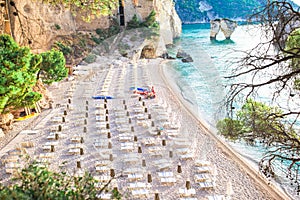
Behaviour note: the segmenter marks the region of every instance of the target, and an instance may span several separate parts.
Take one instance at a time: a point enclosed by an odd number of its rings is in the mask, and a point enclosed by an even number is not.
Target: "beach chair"
[[[196,190],[193,188],[188,189],[186,188],[179,188],[179,191],[178,192],[181,197],[191,197],[196,195]]]
[[[199,188],[202,189],[212,189],[216,186],[215,182],[208,181],[210,182],[204,181],[206,182],[198,182]]]

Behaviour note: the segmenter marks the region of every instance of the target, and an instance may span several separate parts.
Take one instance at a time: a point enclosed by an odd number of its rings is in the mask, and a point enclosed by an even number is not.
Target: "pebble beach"
[[[9,177],[22,167],[23,159],[17,155],[25,154],[34,160],[49,164],[50,169],[57,170],[63,163],[69,174],[80,176],[85,171],[90,172],[99,182],[99,188],[109,180],[113,179],[110,187],[117,187],[124,199],[153,199],[157,198],[167,200],[188,199],[192,200],[219,199],[253,200],[290,199],[280,189],[265,182],[258,173],[253,170],[228,148],[226,144],[206,128],[193,111],[195,107],[183,99],[179,90],[165,72],[164,67],[165,59],[141,59],[135,61],[125,58],[103,56],[97,58],[95,63],[82,66],[73,80],[66,80],[55,86],[50,87],[54,103],[52,108],[46,109],[37,117],[17,123],[7,138],[2,138],[0,151],[1,163],[0,174],[4,183]],[[156,98],[150,99],[134,92],[135,88],[146,88],[154,86]],[[95,96],[109,96],[113,99],[94,99]],[[111,193],[102,194],[101,199],[110,199]]]

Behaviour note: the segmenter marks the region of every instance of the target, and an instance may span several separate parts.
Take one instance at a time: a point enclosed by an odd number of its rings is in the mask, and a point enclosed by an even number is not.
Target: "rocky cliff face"
[[[80,16],[74,17],[67,8],[66,10],[61,6],[51,6],[47,4],[43,4],[33,0],[24,0],[20,1],[15,1],[15,6],[10,6],[12,32],[14,37],[19,44],[24,45],[28,45],[37,52],[48,50],[58,36],[67,36],[73,34],[77,32],[86,32],[94,31],[98,28],[106,28],[110,25],[110,21],[108,17],[102,17],[91,21],[91,23],[86,22],[81,19]]]
[[[156,13],[156,18],[159,23],[160,27],[160,34],[165,44],[169,44],[173,43],[173,39],[180,36],[181,32],[181,20],[177,14],[173,0],[138,0],[140,1],[125,0],[125,22],[130,21],[135,14],[140,20],[144,20],[150,13],[153,9]],[[136,5],[132,2],[137,2],[137,5]]]
[[[160,24],[160,34],[164,40],[165,44],[171,44],[173,43],[173,39],[179,37],[181,33],[182,29],[181,28],[181,21],[175,9],[175,6],[173,0],[158,0],[154,1],[154,7],[157,13],[157,18]]]
[[[52,6],[32,0],[23,0],[21,1],[15,1],[14,6],[10,6],[10,12],[12,31],[14,37],[19,44],[29,46],[37,53],[42,52],[49,49],[57,39],[80,33],[92,35],[96,29],[107,29],[112,23],[112,17],[103,17],[94,19],[90,22],[86,22],[81,19],[80,16],[73,16],[69,10],[64,8],[61,6]],[[125,0],[124,3],[125,23],[131,20],[134,14],[135,14],[142,20],[146,18],[153,9],[156,11],[158,20],[161,28],[161,35],[165,44],[171,44],[174,38],[179,36],[181,32],[181,22],[176,12],[172,0]],[[117,9],[114,15],[116,19],[120,16]]]

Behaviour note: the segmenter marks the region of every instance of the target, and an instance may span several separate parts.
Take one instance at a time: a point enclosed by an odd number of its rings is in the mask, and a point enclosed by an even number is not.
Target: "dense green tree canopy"
[[[33,88],[36,84],[38,78],[42,79],[43,83],[49,84],[60,81],[68,75],[67,70],[65,67],[65,59],[61,51],[53,50],[39,54],[33,54],[28,47],[21,47],[8,35],[0,35],[0,77],[1,75],[0,84],[0,113],[5,113],[10,111],[10,110],[22,108],[26,106],[32,106],[36,102],[40,100],[42,96],[38,92],[34,92]]]
[[[54,5],[63,5],[71,10],[71,11],[74,15],[78,15],[82,16],[83,20],[90,21],[93,16],[97,16],[98,17],[102,15],[104,16],[112,14],[112,10],[113,12],[117,7],[119,0],[92,0],[94,1],[86,0],[37,0],[42,2],[47,3]]]
[[[41,95],[33,91],[32,88],[36,83],[36,76],[39,69],[38,66],[42,61],[42,57],[39,55],[35,55],[31,53],[29,47],[19,47],[15,41],[11,37],[7,35],[0,35],[0,77],[1,75],[0,84],[0,113],[8,112],[10,108],[20,108],[25,106],[29,106],[40,99]]]
[[[43,83],[50,84],[54,82],[58,82],[64,79],[68,75],[68,71],[66,67],[65,66],[65,59],[63,53],[59,51],[53,49],[51,50],[40,54],[42,57],[42,61],[39,66],[40,70],[38,74],[38,79],[41,78]]]

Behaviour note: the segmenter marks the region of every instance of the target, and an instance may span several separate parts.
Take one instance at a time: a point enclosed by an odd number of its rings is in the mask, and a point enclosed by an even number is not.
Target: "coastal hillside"
[[[247,17],[266,4],[267,0],[221,0],[217,1],[213,0],[174,0],[175,4],[176,10],[183,23],[187,24],[192,23],[199,23],[208,22],[212,19],[219,18],[228,18],[240,21],[246,21]]]

